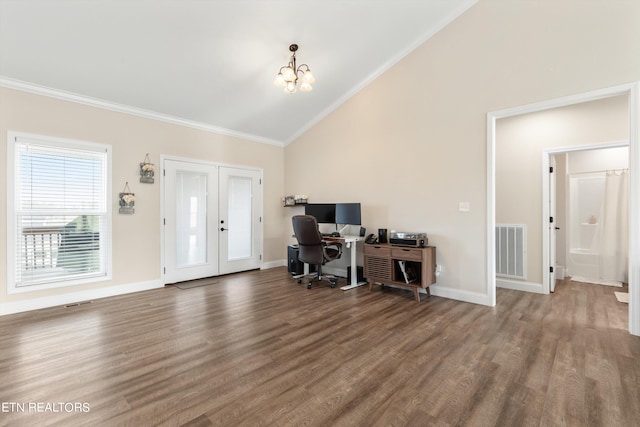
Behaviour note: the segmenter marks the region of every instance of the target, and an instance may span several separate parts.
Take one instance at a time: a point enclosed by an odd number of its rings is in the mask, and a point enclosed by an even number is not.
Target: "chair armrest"
[[[325,258],[327,258],[327,249],[331,249],[339,251],[338,252],[338,254],[332,259],[338,259],[341,257],[343,250],[343,244],[339,242],[327,242],[323,241],[322,246],[323,246],[323,250],[325,254]]]

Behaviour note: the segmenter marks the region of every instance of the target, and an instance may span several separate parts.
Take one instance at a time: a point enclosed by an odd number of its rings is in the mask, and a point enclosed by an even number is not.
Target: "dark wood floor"
[[[370,293],[365,287],[345,292],[320,284],[309,290],[289,277],[284,267],[220,277],[217,284],[184,290],[173,287],[99,300],[77,307],[48,309],[0,317],[0,403],[29,403],[87,402],[89,412],[0,412],[0,425],[77,425],[306,426],[462,426],[636,426],[640,424],[640,339],[627,333],[627,305],[616,302],[612,287],[562,282],[552,296],[497,289],[497,306],[492,308],[434,297],[416,303],[409,291],[376,288]]]

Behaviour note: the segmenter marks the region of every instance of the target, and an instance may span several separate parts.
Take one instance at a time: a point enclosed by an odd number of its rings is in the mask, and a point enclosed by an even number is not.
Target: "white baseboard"
[[[543,289],[543,285],[539,283],[526,282],[522,281],[516,281],[496,278],[496,287],[533,293],[544,294]]]
[[[263,262],[262,266],[260,268],[261,270],[279,267],[283,266],[287,266],[287,260],[285,259],[280,259],[282,260],[278,260],[267,262]]]
[[[455,300],[465,302],[488,306],[491,306],[488,295],[484,294],[434,285],[430,285],[431,295]],[[502,280],[497,280],[496,283],[498,287],[536,293],[543,293],[541,284],[526,282],[521,282]],[[426,289],[420,289],[420,293],[426,293]]]
[[[440,297],[452,299],[465,302],[488,306],[491,306],[488,295],[479,293],[444,287],[433,285],[429,287],[432,295]],[[420,292],[427,293],[424,289]]]
[[[126,284],[89,290],[65,293],[63,294],[4,303],[0,303],[0,316],[5,315],[52,307],[113,296],[160,288],[164,286],[159,278],[158,280]]]
[[[431,295],[455,300],[465,302],[488,306],[492,306],[488,302],[488,295],[483,294],[438,286],[431,285],[429,288],[431,292]],[[400,285],[389,284],[385,284],[386,287],[392,287],[406,290],[407,288]],[[426,295],[426,289],[420,288],[419,292]]]
[[[460,301],[489,306],[491,306],[487,295],[473,292],[432,285],[429,287],[432,295],[456,300]],[[324,272],[342,277],[347,277],[347,269],[333,268],[326,266],[322,268]],[[419,292],[425,294],[426,294],[426,290],[420,287]],[[385,284],[384,286],[397,287],[392,284]],[[406,287],[396,286],[400,289],[407,289]]]

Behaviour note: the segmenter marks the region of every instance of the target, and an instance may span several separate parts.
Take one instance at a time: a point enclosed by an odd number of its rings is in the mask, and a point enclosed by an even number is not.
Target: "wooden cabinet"
[[[375,282],[381,285],[390,284],[411,289],[417,301],[420,302],[419,289],[424,288],[430,297],[429,285],[435,283],[435,247],[431,246],[419,248],[394,246],[387,244],[364,244],[364,274],[367,279],[370,292]]]

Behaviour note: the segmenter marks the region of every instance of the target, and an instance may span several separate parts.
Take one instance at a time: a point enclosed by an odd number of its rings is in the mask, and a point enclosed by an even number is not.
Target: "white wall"
[[[291,230],[290,213],[279,206],[282,194],[308,194],[311,201],[362,201],[364,225],[370,229],[385,228],[409,231],[425,231],[437,249],[437,262],[444,267],[434,293],[487,304],[486,201],[486,113],[640,80],[640,28],[636,23],[640,12],[640,2],[633,0],[562,0],[515,1],[507,0],[482,0],[478,3],[283,150],[278,148],[24,93],[0,88],[0,141],[6,147],[7,129],[112,144],[114,148],[114,192],[119,191],[119,182],[137,180],[137,165],[148,151],[153,159],[168,154],[260,167],[265,169],[265,262],[284,259]],[[114,216],[114,285],[159,280],[159,244],[158,227],[159,191],[157,185],[137,188],[136,216]],[[0,174],[0,235],[6,236],[6,177]],[[0,272],[6,269],[6,245],[0,236]],[[7,279],[0,274],[0,303],[10,299],[5,293]],[[458,203],[470,202],[469,213],[458,212]],[[0,151],[0,162],[6,162],[6,148]]]
[[[629,165],[629,147],[617,147],[615,148],[590,150],[580,151],[576,151],[567,153],[567,174],[591,172],[596,172],[608,170],[628,169]]]
[[[498,120],[496,126],[496,223],[527,224],[527,282],[542,284],[542,235],[543,231],[542,216],[542,150],[592,145],[602,143],[628,140],[628,96],[620,96]],[[557,224],[562,229],[567,227],[563,220]],[[556,180],[564,183],[564,177],[558,174]],[[557,218],[564,218],[563,211],[557,212]]]
[[[634,17],[640,16],[640,1],[526,1],[480,0],[477,4],[377,79],[285,149],[285,193],[306,193],[314,200],[356,200],[362,202],[364,226],[371,229],[381,227],[400,230],[428,232],[431,243],[437,246],[437,262],[445,268],[437,281],[436,292],[456,298],[488,303],[486,222],[487,201],[486,178],[486,113],[640,80],[640,56],[633,54],[640,50],[640,30]],[[342,160],[332,163],[332,172],[339,175],[341,185],[333,185],[308,168],[317,158],[330,161],[337,156]],[[460,213],[457,206],[463,201],[470,203],[470,213]],[[539,202],[532,203],[540,218]]]
[[[280,147],[215,134],[176,125],[5,88],[0,89],[0,164],[6,164],[7,131],[13,131],[108,144],[112,145],[113,165],[113,280],[45,291],[6,295],[6,271],[7,181],[5,172],[0,173],[0,314],[14,309],[5,309],[9,303],[16,307],[30,307],[26,300],[38,300],[37,305],[47,304],[47,300],[59,303],[66,300],[63,295],[73,292],[85,295],[108,295],[107,288],[117,288],[118,293],[141,289],[139,284],[149,285],[161,283],[160,212],[160,190],[159,179],[153,184],[139,184],[139,164],[148,152],[152,161],[158,165],[161,154],[262,168],[264,172],[264,262],[281,264],[286,253],[283,224],[283,210],[279,201],[284,191],[284,149]],[[119,215],[117,197],[127,180],[136,197],[135,215]]]

